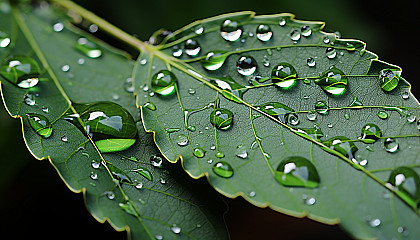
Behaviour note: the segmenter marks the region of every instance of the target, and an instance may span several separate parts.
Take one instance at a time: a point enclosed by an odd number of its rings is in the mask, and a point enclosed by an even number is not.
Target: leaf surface
[[[383,91],[379,81],[382,70],[402,71],[399,67],[378,60],[377,55],[365,50],[366,44],[358,40],[338,39],[335,34],[322,32],[324,23],[295,20],[292,14],[257,16],[252,12],[239,12],[197,21],[164,38],[159,45],[146,47],[136,62],[134,80],[138,106],[142,108],[142,118],[146,131],[154,132],[155,141],[163,155],[172,162],[180,159],[185,170],[194,178],[206,176],[215,189],[229,197],[242,196],[254,205],[271,208],[290,215],[301,217],[305,216],[329,224],[339,224],[356,238],[399,238],[419,236],[418,193],[419,183],[413,184],[412,198],[388,182],[392,171],[402,166],[410,167],[418,176],[420,157],[419,132],[415,121],[419,116],[419,104],[410,91],[410,84],[399,76],[397,86],[392,90],[392,82],[383,82]],[[302,157],[312,163],[318,176],[313,182],[287,184],[279,171],[283,161]],[[170,70],[177,78],[174,93],[165,96],[150,90],[162,71]],[[285,62],[293,66],[297,74],[294,85],[286,89],[285,84],[279,87],[275,83],[281,81],[281,76],[273,74],[273,70]],[[221,108],[229,110],[233,116],[223,120],[234,119],[227,130],[212,122],[212,114]],[[295,171],[297,163],[284,169],[284,175],[292,170],[298,175],[297,182],[311,174],[311,170]],[[269,40],[259,39],[261,25],[268,26],[272,34]],[[367,124],[374,124],[381,130],[381,134],[374,128],[366,128]],[[225,30],[221,25],[236,22]],[[239,64],[242,60],[248,61],[247,65]],[[211,58],[212,54],[220,59]]]
[[[20,9],[13,7],[2,9],[0,27],[5,32],[10,34],[11,44],[0,49],[1,57],[4,63],[9,56],[25,55],[34,59],[41,67],[40,82],[33,88],[21,88],[1,77],[1,90],[4,103],[10,115],[22,121],[24,140],[30,152],[38,159],[48,159],[71,190],[75,192],[83,192],[88,210],[100,222],[108,221],[118,231],[127,230],[130,239],[222,239],[228,238],[222,217],[225,207],[224,203],[202,182],[193,181],[187,177],[179,166],[169,164],[165,162],[154,144],[152,135],[145,133],[140,120],[140,114],[135,104],[132,92],[124,90],[131,87],[130,82],[125,82],[130,78],[134,62],[118,51],[93,39],[102,52],[100,58],[92,58],[75,48],[76,42],[87,35],[67,22],[66,18],[53,12],[50,8],[36,8],[27,13],[22,13]],[[114,102],[124,107],[135,120],[134,131],[138,133],[131,139],[135,144],[126,150],[116,152],[111,139],[97,144],[81,129],[64,117],[84,114],[75,104],[98,102]],[[31,127],[31,119],[45,118],[50,122],[52,128],[45,128],[38,131]],[[133,143],[118,139],[114,141],[121,145],[118,149],[126,149],[124,145]],[[118,123],[118,119],[106,122],[110,126]],[[104,149],[101,153],[98,148]]]

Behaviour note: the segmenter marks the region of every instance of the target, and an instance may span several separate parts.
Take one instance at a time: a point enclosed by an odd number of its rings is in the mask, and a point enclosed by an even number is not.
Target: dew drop
[[[237,21],[233,21],[229,19],[226,19],[222,24],[220,29],[220,33],[222,37],[224,40],[232,42],[237,40],[241,37],[242,33],[242,29]]]
[[[415,115],[411,115],[411,114],[407,116],[407,121],[408,123],[412,123],[416,121],[416,116]]]
[[[399,145],[396,139],[392,138],[387,138],[384,142],[384,146],[386,151],[392,153],[398,152],[399,148]]]
[[[376,218],[376,219],[369,220],[368,223],[370,227],[376,227],[380,226],[381,222],[381,220]]]
[[[197,147],[193,149],[193,152],[194,156],[195,156],[199,158],[203,158],[205,155],[206,151],[199,147]]]
[[[11,40],[8,34],[7,33],[0,30],[0,48],[4,48],[8,47],[11,41]]]
[[[42,115],[34,113],[29,113],[25,115],[29,118],[28,119],[29,123],[33,130],[39,135],[44,138],[46,138],[50,137],[53,131],[52,125],[51,124],[48,118]]]
[[[224,54],[227,52],[221,51],[212,51],[207,53],[205,58],[201,60],[201,63],[204,69],[205,68],[207,70],[212,71],[216,70],[222,67],[226,59],[229,55],[230,54]]]
[[[210,121],[217,129],[226,130],[230,128],[232,124],[233,120],[233,114],[230,110],[223,108],[215,108],[210,115]]]
[[[301,30],[301,34],[306,37],[310,36],[312,33],[312,31],[310,27],[308,26],[302,26]]]
[[[405,195],[410,198],[411,202],[415,201],[414,202],[415,207],[419,207],[417,205],[420,199],[420,178],[416,171],[415,172],[412,168],[403,166],[404,167],[399,167],[393,170],[390,175],[388,182],[398,189],[401,192]]]
[[[326,50],[326,55],[328,59],[334,59],[337,55],[336,49],[332,47],[328,47]]]
[[[15,56],[10,58],[1,65],[0,70],[0,75],[12,83],[13,83],[22,88],[29,88],[33,87],[37,85],[39,81],[40,69],[38,63],[32,58],[24,56]]]
[[[357,161],[354,156],[355,156],[355,153],[358,149],[356,145],[348,138],[343,136],[338,136],[331,138],[323,142],[322,143],[331,149],[338,152],[343,155],[345,156],[354,162],[358,162]],[[329,149],[325,149],[323,150],[330,151]]]
[[[24,95],[24,100],[25,104],[29,105],[27,106],[32,106],[36,105],[36,98],[35,94],[29,93],[28,93]]]
[[[143,106],[143,107],[153,111],[157,110],[156,109],[156,107],[154,103],[150,102],[146,102]]]
[[[377,114],[380,119],[387,119],[388,118],[388,114],[384,111],[379,111],[378,114]]]
[[[380,129],[377,125],[372,123],[368,123],[362,127],[360,140],[361,139],[364,143],[373,143],[377,141],[382,135],[382,133]]]
[[[257,37],[259,40],[265,42],[270,40],[273,34],[273,33],[270,26],[268,25],[262,24],[258,26],[256,31]]]
[[[199,44],[196,40],[190,39],[188,39],[185,43],[184,45],[185,53],[188,55],[193,57],[198,55],[201,50],[201,48]]]
[[[402,89],[402,92],[400,93],[402,98],[405,100],[407,100],[409,97],[409,92],[410,90],[406,88]]]
[[[245,159],[248,155],[248,153],[246,151],[246,147],[243,145],[238,145],[235,152],[235,155],[240,158]]]
[[[197,25],[196,27],[195,25],[194,32],[195,34],[200,35],[203,33],[204,33],[204,27],[201,25]]]
[[[225,154],[219,151],[214,155],[218,158],[222,158],[226,155]]]
[[[98,169],[100,167],[101,163],[99,162],[92,161],[91,163],[91,167],[95,169]]]
[[[174,46],[172,49],[172,55],[173,57],[177,57],[178,59],[178,57],[182,56],[183,52],[182,48],[181,48],[178,46]]]
[[[330,39],[326,36],[323,40],[323,41],[325,44],[329,44],[330,43]]]
[[[213,172],[219,176],[221,177],[228,178],[232,177],[234,173],[232,166],[228,163],[224,161],[221,161],[217,163],[212,167]]]
[[[161,70],[154,75],[151,80],[151,90],[156,93],[161,94],[159,95],[165,96],[173,94],[175,91],[175,87],[177,80],[176,76],[170,71],[166,70]]]
[[[93,172],[91,172],[90,177],[91,179],[96,180],[97,180],[98,176],[98,174]]]
[[[298,41],[301,37],[301,35],[299,31],[295,29],[296,30],[293,30],[290,34],[290,39],[293,41]]]
[[[321,100],[316,102],[314,107],[316,112],[323,115],[327,115],[329,111],[329,108],[327,102],[323,100]]]
[[[137,189],[142,189],[143,187],[143,183],[139,182],[141,183],[136,184],[135,187]]]
[[[318,187],[320,180],[318,173],[314,165],[310,161],[305,158],[298,156],[291,156],[284,159],[279,165],[276,170],[275,175],[275,179],[280,183],[285,186],[294,187],[302,187],[313,188]]]
[[[400,80],[401,70],[393,69],[384,69],[380,71],[379,76],[379,82],[382,90],[385,91],[390,91],[396,88]]]
[[[307,65],[310,67],[315,67],[316,63],[315,59],[311,57],[310,56],[307,60]]]
[[[111,191],[105,191],[104,194],[109,200],[113,200],[115,198],[115,194]]]
[[[282,62],[275,66],[272,71],[271,76],[272,82],[276,84],[278,86],[284,89],[287,89],[291,87],[295,84],[295,80],[297,77],[297,73],[295,69],[291,64],[284,62]]]
[[[68,142],[68,137],[66,135],[62,135],[61,137],[61,141],[64,142]]]
[[[286,19],[282,18],[280,19],[279,20],[279,25],[283,27],[286,25]]]
[[[288,114],[287,117],[287,122],[294,126],[298,124],[299,124],[299,120],[298,115],[294,114]]]
[[[180,136],[179,134],[176,138],[176,141],[179,147],[180,146],[186,146],[188,143],[188,137],[186,135],[182,134]]]
[[[318,85],[325,91],[333,95],[340,95],[344,93],[346,89],[347,83],[347,78],[345,74],[340,70],[334,66],[332,66],[326,71],[322,74],[320,78],[315,80],[314,82]]]
[[[152,155],[154,156],[151,156],[150,161],[151,165],[155,167],[160,168],[162,167],[163,160],[162,157],[156,155]]]
[[[262,105],[258,106],[259,109],[265,113],[266,113],[272,116],[276,116],[281,122],[286,123],[287,123],[288,117],[287,119],[287,115],[294,111],[294,110],[287,106],[283,104],[276,102],[269,102]]]
[[[316,112],[314,111],[312,111],[308,113],[307,116],[308,120],[313,121],[315,121],[317,116],[316,117]]]
[[[181,228],[175,225],[175,224],[171,227],[171,231],[176,234],[179,234],[181,232]]]
[[[166,184],[166,180],[164,178],[160,178],[160,183],[162,184]]]
[[[257,69],[257,65],[255,60],[253,57],[249,56],[242,56],[238,59],[237,64],[237,69],[238,73],[244,76],[248,76],[253,74],[256,70]]]
[[[91,41],[86,38],[82,37],[83,38],[79,38],[74,46],[76,50],[77,50],[83,54],[90,58],[98,58],[102,56],[102,51],[97,44]]]
[[[61,71],[66,72],[68,72],[70,70],[70,66],[68,65],[64,65],[61,67]]]

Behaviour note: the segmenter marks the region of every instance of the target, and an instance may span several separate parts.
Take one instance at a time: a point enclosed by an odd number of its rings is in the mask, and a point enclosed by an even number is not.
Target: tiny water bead
[[[212,168],[213,172],[217,175],[224,178],[229,178],[233,176],[234,172],[234,171],[231,165],[228,163],[224,161],[219,161],[221,162],[217,162]]]
[[[278,86],[284,89],[286,89],[292,87],[295,83],[295,81],[297,77],[297,73],[295,69],[291,64],[284,62],[282,62],[275,66],[272,71],[271,76],[272,82],[276,84]]]
[[[254,58],[250,56],[242,56],[238,59],[237,64],[237,69],[238,73],[244,76],[248,76],[253,74],[256,70],[257,68],[257,64]]]
[[[399,145],[396,139],[392,138],[387,138],[384,142],[384,147],[386,151],[390,153],[394,153],[398,152],[399,148]]]
[[[377,114],[380,119],[387,119],[388,118],[388,114],[384,111],[379,111],[378,114]]]
[[[187,145],[188,143],[188,137],[186,135],[182,134],[180,136],[179,134],[176,138],[176,141],[179,147],[180,146],[182,147]]]
[[[174,46],[172,49],[172,56],[174,57],[178,57],[182,56],[183,52],[182,48],[181,48],[178,46]]]
[[[328,59],[333,59],[335,58],[337,54],[336,49],[332,47],[328,47],[326,50],[326,55]]]
[[[315,67],[316,63],[315,59],[313,57],[309,57],[308,59],[307,57],[307,65],[310,67]]]
[[[11,40],[8,34],[5,32],[1,30],[0,31],[0,48],[4,48],[8,47],[11,41]]]
[[[329,111],[329,108],[327,102],[323,100],[321,100],[316,102],[314,107],[316,112],[323,115],[327,115]]]
[[[210,115],[210,122],[217,128],[222,130],[226,130],[230,128],[232,124],[233,120],[233,114],[230,110],[222,108],[215,108]]]
[[[297,115],[293,113],[294,114],[288,114],[287,117],[287,122],[294,126],[298,124],[299,124],[299,120],[298,115]]]
[[[409,197],[414,201],[417,208],[417,204],[419,204],[420,200],[420,178],[417,172],[412,169],[413,168],[402,166],[404,167],[399,167],[393,170],[390,175],[389,178],[388,182],[398,189],[400,191]]]
[[[161,94],[159,95],[165,96],[173,94],[175,91],[175,86],[177,82],[177,78],[176,77],[171,71],[167,70],[161,70],[155,74],[154,75],[151,80],[151,90],[156,93]]]
[[[163,160],[162,157],[156,155],[152,155],[154,156],[151,156],[150,161],[151,165],[155,167],[160,168],[162,167]]]
[[[282,28],[283,27],[286,25],[286,19],[282,18],[280,19],[279,20],[279,24]]]
[[[270,26],[268,25],[262,24],[258,26],[256,31],[257,37],[259,40],[265,42],[270,40],[273,34],[273,33]]]
[[[309,37],[312,33],[312,31],[310,27],[308,26],[302,26],[301,31],[302,36]]]
[[[346,89],[347,83],[347,78],[345,74],[340,70],[334,66],[332,66],[322,74],[320,78],[315,80],[314,82],[318,85],[325,91],[333,95],[340,95],[344,93]]]
[[[98,58],[102,56],[102,51],[97,44],[87,39],[87,38],[82,37],[80,38],[79,38],[74,46],[76,50],[77,50],[83,54],[90,58]]]
[[[314,188],[319,186],[320,178],[316,169],[312,162],[307,159],[303,157],[297,156],[291,156],[284,159],[279,165],[276,170],[275,175],[275,179],[280,183],[285,186],[292,187],[301,187]]]
[[[246,153],[246,147],[244,145],[240,145],[238,146],[237,147],[235,153],[236,156],[240,158],[245,159],[248,155],[247,151]]]
[[[204,69],[205,68],[207,70],[212,71],[216,70],[222,67],[226,59],[229,55],[224,51],[212,51],[207,53],[205,58],[201,60],[201,63]]]
[[[384,69],[380,71],[379,76],[379,83],[383,91],[390,91],[396,88],[400,80],[401,70],[395,69]]]
[[[294,29],[290,34],[290,38],[291,40],[296,42],[297,41],[301,38],[301,34],[300,33],[298,30]]]
[[[260,110],[272,116],[276,116],[281,122],[286,123],[287,123],[287,119],[288,121],[287,115],[294,111],[293,109],[281,103],[275,102],[269,102],[256,107]]]
[[[188,56],[192,56],[193,57],[198,55],[201,50],[201,48],[199,44],[196,40],[190,39],[189,39],[185,42],[184,46],[185,52]]]
[[[237,21],[233,21],[229,19],[227,19],[221,24],[220,33],[221,35],[224,40],[232,42],[237,40],[241,37],[242,33],[242,29]]]
[[[194,156],[198,157],[199,158],[203,158],[205,155],[206,151],[203,149],[199,147],[197,147],[193,149],[193,152]]]
[[[86,132],[94,141],[98,149],[103,153],[121,151],[127,149],[135,143],[137,134],[137,129],[136,124],[132,116],[126,109],[115,103],[111,102],[95,102],[97,103],[81,104],[74,104],[74,107],[79,114],[77,115],[83,123],[83,127],[73,113],[69,113],[64,117],[71,122],[83,132]]]
[[[25,56],[14,56],[9,58],[4,62],[0,68],[0,75],[12,83],[13,83],[22,88],[28,88],[33,87],[37,85],[39,81],[40,69],[38,63],[32,58]]]
[[[362,127],[360,140],[361,139],[364,143],[373,143],[377,141],[382,135],[382,133],[380,129],[377,125],[372,123],[368,123]]]
[[[34,113],[27,113],[26,115],[28,118],[29,123],[33,130],[39,135],[44,138],[46,138],[50,137],[53,131],[52,125],[51,124],[48,118],[42,115]]]

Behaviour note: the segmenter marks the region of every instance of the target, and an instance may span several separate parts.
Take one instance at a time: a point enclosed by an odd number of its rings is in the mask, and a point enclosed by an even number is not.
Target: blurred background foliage
[[[420,23],[417,13],[420,9],[415,1],[400,0],[391,4],[357,0],[347,1],[325,0],[321,1],[305,0],[202,0],[198,1],[188,0],[150,0],[146,1],[132,0],[105,1],[100,0],[77,0],[78,3],[126,31],[137,36],[142,40],[147,40],[154,31],[163,28],[175,30],[195,20],[235,11],[250,10],[263,14],[287,12],[294,13],[297,19],[326,21],[325,30],[329,32],[339,31],[342,38],[354,38],[367,42],[367,49],[379,55],[379,59],[398,65],[403,68],[402,76],[413,85],[412,92],[419,97],[420,80],[417,75],[420,55],[418,31]],[[28,152],[22,139],[20,121],[10,118],[1,105],[0,112],[0,229],[6,235],[19,239],[38,237],[45,239],[68,239],[72,238],[91,239],[126,239],[125,233],[117,233],[107,224],[98,224],[86,210],[82,195],[72,193],[65,185],[48,161],[37,161]],[[345,239],[349,238],[339,227],[323,225],[307,219],[297,219],[266,209],[259,209],[240,199],[226,199],[231,209],[225,217],[233,239],[308,239]]]

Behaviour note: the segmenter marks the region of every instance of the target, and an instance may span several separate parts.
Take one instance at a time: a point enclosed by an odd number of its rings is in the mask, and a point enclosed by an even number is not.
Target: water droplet
[[[111,191],[105,191],[104,194],[109,200],[113,200],[115,198],[115,194]]]
[[[129,93],[133,93],[134,91],[133,79],[131,78],[127,78],[124,83],[124,90]]]
[[[151,156],[150,161],[151,165],[155,167],[160,168],[162,167],[163,160],[162,157],[156,155],[152,155],[154,156]]]
[[[223,153],[219,151],[214,155],[218,158],[223,158],[225,156],[224,153]]]
[[[137,189],[142,189],[143,187],[143,183],[141,182],[135,185],[136,190]]]
[[[96,180],[97,180],[98,176],[98,174],[93,172],[91,172],[90,177],[91,179]]]
[[[237,64],[237,69],[238,73],[244,76],[248,76],[253,74],[256,70],[257,66],[256,62],[254,58],[250,56],[242,56],[238,59]]]
[[[332,47],[328,47],[326,50],[326,55],[328,59],[333,59],[335,58],[337,54],[336,49]]]
[[[177,80],[176,76],[170,71],[166,70],[162,70],[158,72],[152,77],[151,84],[151,90],[156,93],[161,94],[159,95],[166,96],[172,94],[175,92],[175,87]]]
[[[236,156],[243,159],[247,157],[248,155],[247,151],[246,153],[246,147],[244,145],[240,145],[238,146],[237,147],[235,153]]]
[[[228,99],[237,102],[241,103],[240,99],[242,99],[243,95],[247,90],[248,89],[244,86],[236,82],[229,76],[228,76],[224,78],[215,78],[211,80],[212,84],[214,84],[226,91],[222,91],[222,95]]]
[[[297,77],[297,73],[295,69],[291,64],[284,62],[282,62],[275,66],[272,71],[271,76],[272,82],[276,84],[278,86],[284,89],[290,88],[291,87],[295,84],[295,80]]]
[[[217,163],[212,167],[214,173],[221,177],[228,178],[232,177],[234,173],[232,166],[228,163],[224,161],[221,161]]]
[[[347,113],[345,113],[344,116],[346,120],[350,119],[350,115]]]
[[[314,107],[317,113],[324,115],[327,115],[329,111],[329,108],[327,102],[323,100],[321,100],[316,102]]]
[[[190,95],[196,94],[194,93],[196,92],[195,89],[191,88],[190,88],[189,87],[188,92]]]
[[[257,37],[259,40],[264,42],[270,40],[273,34],[273,33],[270,26],[268,25],[262,24],[258,26],[256,31]]]
[[[379,76],[379,82],[382,90],[385,91],[390,91],[396,88],[401,77],[400,78],[401,72],[401,70],[393,69],[384,69],[380,71]]]
[[[298,156],[292,156],[284,159],[279,165],[276,170],[275,174],[275,178],[277,181],[285,186],[294,187],[304,187],[313,188],[318,187],[320,180],[318,173],[314,165],[310,161],[305,158]]]
[[[280,19],[279,20],[279,25],[283,27],[284,26],[286,25],[286,19],[282,18]]]
[[[182,48],[179,47],[179,46],[176,46],[172,47],[172,55],[173,57],[177,57],[177,58],[181,56],[182,56],[183,52]]]
[[[68,137],[66,135],[62,135],[61,137],[61,141],[64,142],[68,142]]]
[[[381,220],[376,218],[376,219],[369,220],[368,222],[369,226],[373,227],[377,227],[380,226],[381,222]]]
[[[298,115],[294,114],[288,114],[287,117],[287,122],[294,126],[298,124],[299,122],[299,120]]]
[[[150,102],[147,102],[142,106],[150,110],[155,111],[156,109],[156,107],[154,103]]]
[[[161,235],[155,235],[155,239],[158,240],[163,240],[163,236]]]
[[[92,161],[91,163],[91,167],[95,169],[98,169],[100,167],[101,163],[99,162]]]
[[[36,105],[36,95],[31,93],[28,93],[24,95],[24,100],[25,104],[29,105],[27,106],[32,106]]]
[[[0,68],[0,75],[4,77],[4,78],[22,88],[28,88],[33,87],[37,85],[39,81],[40,70],[39,66],[35,60],[29,57],[23,56],[14,56],[5,61]]]
[[[250,193],[249,191],[249,196],[251,197],[255,197],[256,196],[256,192],[255,191],[251,191]]]
[[[196,40],[190,39],[188,39],[185,43],[184,45],[185,53],[188,55],[193,57],[198,55],[201,50],[201,48],[199,44]]]
[[[405,100],[407,100],[409,98],[410,90],[409,88],[404,88],[403,90],[402,88],[401,94],[400,92],[402,98]]]
[[[203,158],[205,155],[206,151],[199,147],[197,147],[193,149],[193,152],[194,156],[195,156],[199,158]]]
[[[363,106],[362,102],[359,100],[357,96],[354,96],[352,101],[349,106],[350,107],[358,107]]]
[[[316,112],[314,111],[312,111],[308,113],[307,116],[308,120],[313,121],[315,121],[317,116],[316,117]]]
[[[138,215],[137,211],[131,202],[127,200],[123,200],[125,201],[119,203],[119,207],[127,213],[131,215],[139,217],[138,216]]]
[[[415,208],[417,208],[418,201],[420,200],[420,178],[416,171],[415,172],[412,168],[403,166],[404,167],[399,167],[393,170],[390,175],[388,182],[398,189],[401,192],[405,195],[410,198],[409,202],[413,202]]]
[[[222,38],[228,41],[232,42],[237,40],[241,37],[242,33],[242,28],[240,27],[238,22],[227,19],[227,20],[224,21],[221,26],[220,31]]]
[[[229,54],[224,54],[227,52],[221,51],[211,51],[206,54],[206,58],[202,59],[201,62],[202,66],[206,69],[212,71],[219,69],[224,63]]]
[[[296,30],[293,30],[290,34],[290,39],[293,41],[298,41],[301,37],[301,35],[299,31],[295,29]]]
[[[135,143],[137,134],[137,129],[136,124],[132,116],[126,109],[115,103],[111,102],[95,102],[97,103],[81,104],[74,104],[74,108],[81,114],[76,116],[71,112],[67,113],[64,118],[72,123],[84,133],[89,134],[94,141],[99,151],[103,153],[121,151],[127,149]],[[79,122],[75,117],[79,117],[84,124],[82,127]]]
[[[312,33],[312,31],[310,27],[308,26],[302,26],[301,30],[301,34],[306,37],[310,36]]]
[[[49,120],[44,116],[39,114],[33,113],[29,113],[25,115],[28,117],[29,124],[30,124],[32,128],[36,133],[44,138],[46,138],[50,137],[53,131],[52,125],[51,124]]]
[[[408,123],[412,123],[416,121],[416,116],[415,115],[411,115],[411,114],[407,116],[407,121]]]
[[[399,145],[396,139],[392,138],[387,138],[384,142],[384,146],[386,151],[392,153],[394,153],[398,151],[399,149]]]
[[[364,143],[373,143],[377,141],[382,135],[382,133],[379,127],[376,125],[372,123],[368,123],[362,127],[360,140],[361,139]]]
[[[409,234],[409,233],[405,227],[401,226],[400,225],[397,229],[398,232],[403,236],[408,236]]]
[[[160,178],[160,183],[162,184],[166,184],[166,180],[164,178]]]
[[[310,67],[314,67],[316,64],[316,62],[314,58],[310,57],[307,59],[307,65]]]
[[[277,116],[277,117],[281,122],[286,123],[288,119],[286,115],[287,115],[292,112],[294,112],[294,110],[283,104],[276,102],[269,102],[262,105],[258,106],[259,110],[263,111],[263,112],[268,114],[272,116]]]
[[[132,170],[132,172],[135,172],[139,174],[145,178],[150,181],[152,181],[152,175],[150,171],[148,169],[140,167],[140,168]]]
[[[325,44],[329,44],[330,43],[330,39],[326,36],[323,40],[323,41]]]
[[[194,33],[198,35],[202,34],[203,32],[204,34],[204,27],[202,25],[198,25],[194,27]]]
[[[97,44],[91,41],[86,38],[83,37],[78,39],[74,47],[80,52],[90,58],[98,58],[102,56],[102,51],[98,46]]]
[[[98,25],[95,24],[91,24],[88,29],[90,33],[96,33],[99,29]]]
[[[325,91],[331,94],[336,95],[340,95],[344,93],[346,89],[347,83],[347,78],[345,74],[340,70],[334,66],[332,66],[332,67],[323,73],[320,78],[315,80],[314,82],[318,85]]]
[[[217,128],[222,130],[226,130],[230,128],[232,124],[233,120],[233,114],[230,110],[222,108],[215,108],[210,115],[210,122]]]
[[[348,138],[343,136],[338,136],[327,140],[323,142],[322,143],[331,149],[338,152],[343,155],[345,156],[354,162],[358,162],[355,158],[355,153],[358,149],[356,145]],[[323,150],[329,151],[329,149],[325,149]]]
[[[4,48],[8,47],[11,41],[11,40],[8,34],[0,30],[0,48]]]
[[[179,234],[181,232],[181,228],[175,225],[175,224],[171,227],[171,231],[176,234]]]
[[[70,70],[70,66],[68,65],[63,65],[61,68],[62,71],[64,72],[68,72]]]
[[[182,134],[180,136],[179,134],[176,138],[176,141],[179,146],[186,146],[188,143],[188,137],[186,135]]]
[[[120,182],[131,183],[131,184],[133,183],[131,179],[124,171],[113,165],[109,163],[106,164],[106,165],[109,170],[114,178],[114,179],[119,181]]]

